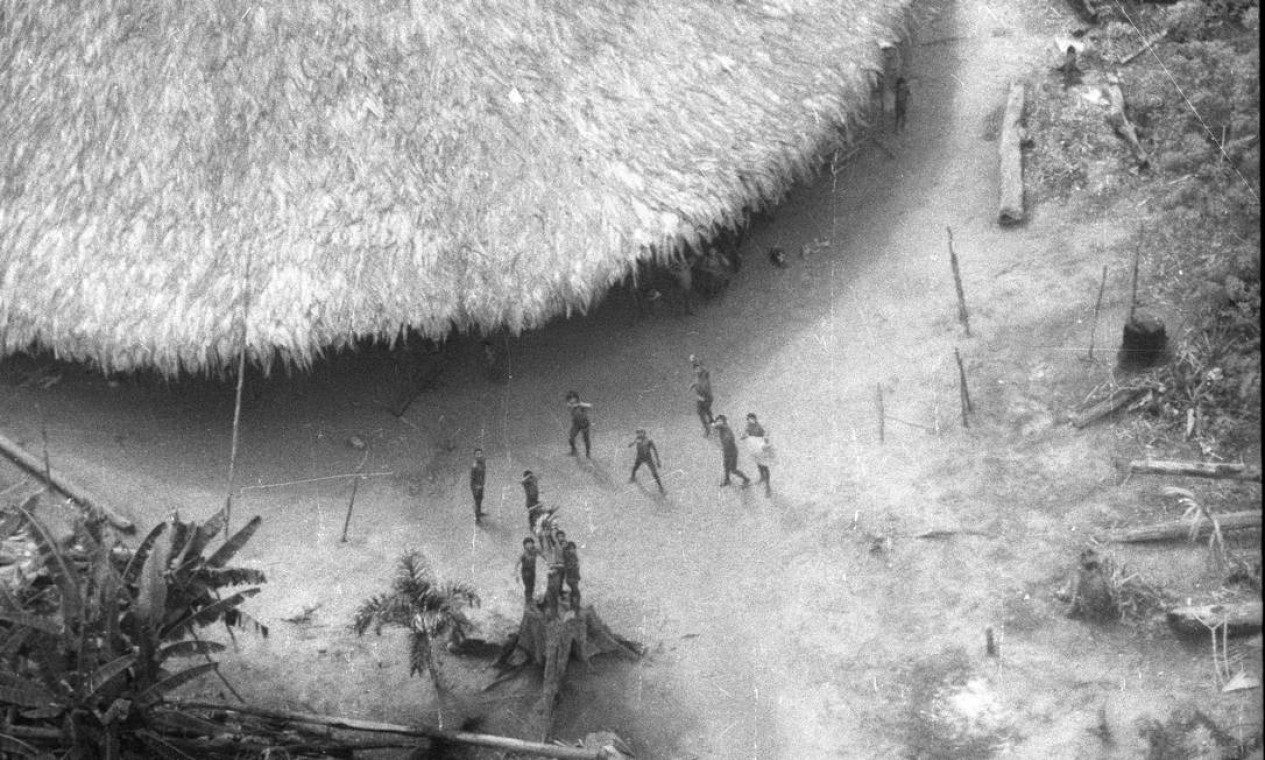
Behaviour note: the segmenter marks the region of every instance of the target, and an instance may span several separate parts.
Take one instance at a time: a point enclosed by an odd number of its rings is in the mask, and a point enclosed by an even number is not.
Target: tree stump
[[[1081,554],[1079,571],[1071,608],[1068,613],[1069,617],[1100,623],[1116,622],[1120,618],[1119,610],[1112,587],[1106,575],[1106,570],[1093,549],[1086,549]]]
[[[641,657],[641,646],[635,642],[622,638],[610,630],[591,607],[583,607],[579,610],[563,609],[560,615],[553,617],[536,605],[526,607],[513,648],[513,655],[544,667],[542,691],[531,715],[531,731],[536,741],[548,741],[552,725],[552,716],[560,687],[570,661],[574,658],[586,663],[595,655],[614,653],[634,659]]]
[[[1163,322],[1151,314],[1139,311],[1134,314],[1124,326],[1122,344],[1118,353],[1118,364],[1122,369],[1141,369],[1155,365],[1163,359],[1167,346],[1166,328]]]

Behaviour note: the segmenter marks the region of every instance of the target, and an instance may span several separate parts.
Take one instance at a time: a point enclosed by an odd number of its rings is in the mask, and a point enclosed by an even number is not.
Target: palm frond
[[[23,504],[15,507],[24,518],[32,539],[36,543],[42,558],[61,594],[63,618],[67,620],[79,620],[83,607],[82,593],[77,573],[73,570],[54,538],[48,530],[33,514],[27,507],[33,507],[36,497],[33,496]]]
[[[132,555],[123,573],[123,582],[129,586],[135,584],[144,565],[157,539],[167,528],[167,523],[163,522],[155,526],[144,539]]]
[[[428,667],[430,652],[430,638],[423,632],[414,629],[409,638],[409,652],[410,676],[426,674]]]
[[[214,568],[223,567],[250,539],[262,523],[261,517],[257,515],[253,518],[235,534],[224,543],[206,562],[207,566]]]

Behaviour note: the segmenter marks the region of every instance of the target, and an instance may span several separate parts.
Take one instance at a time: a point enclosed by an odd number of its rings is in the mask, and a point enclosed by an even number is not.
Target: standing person
[[[897,132],[902,132],[905,127],[910,94],[910,88],[907,81],[904,77],[900,77],[896,80],[895,89],[894,125]]]
[[[627,446],[631,447],[636,446],[635,460],[629,480],[630,483],[636,481],[636,474],[642,463],[647,465],[661,493],[665,493],[658,471],[661,465],[657,448],[644,429],[637,429],[635,440]]]
[[[470,487],[473,498],[476,524],[480,524],[484,514],[481,508],[484,496],[486,475],[486,465],[482,449],[476,447],[473,451],[474,460],[470,472]]]
[[[692,354],[690,360],[695,376],[689,387],[695,393],[696,401],[696,412],[702,424],[705,437],[709,437],[714,419],[712,412],[713,394],[709,371],[703,365],[702,361]]]
[[[566,541],[563,546],[562,560],[564,576],[568,588],[569,604],[573,611],[579,613],[581,598],[579,584],[581,580],[577,547],[575,541]]]
[[[538,479],[531,470],[525,470],[521,482],[525,496],[525,505],[528,515],[529,530],[533,530],[534,518],[539,509],[539,492]]]
[[[731,485],[730,474],[735,474],[742,478],[743,482],[742,487],[746,489],[750,484],[750,478],[737,468],[738,456],[738,450],[732,429],[728,425],[726,415],[716,415],[714,427],[718,434],[722,450],[724,473],[724,479],[720,487]]]
[[[757,466],[760,478],[757,482],[765,484],[765,497],[771,497],[770,464],[772,460],[773,452],[766,432],[754,413],[749,413],[746,418],[747,423],[742,438],[746,443]]]
[[[519,572],[524,588],[525,605],[529,607],[533,604],[536,573],[536,561],[539,555],[539,551],[534,540],[529,537],[522,540],[523,550],[515,565],[515,570]]]
[[[569,436],[570,455],[577,455],[575,440],[578,434],[583,437],[586,458],[590,458],[591,451],[590,430],[590,421],[588,417],[588,409],[593,408],[591,404],[580,401],[579,394],[574,390],[567,393],[566,400],[572,421]]]

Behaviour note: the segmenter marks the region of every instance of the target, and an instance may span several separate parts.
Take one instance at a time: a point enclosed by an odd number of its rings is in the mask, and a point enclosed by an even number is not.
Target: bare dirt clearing
[[[922,27],[912,63],[914,95],[908,132],[887,138],[898,157],[872,149],[795,194],[745,243],[746,267],[725,296],[687,319],[664,315],[629,329],[626,305],[617,303],[508,342],[511,378],[504,386],[484,382],[475,345],[462,346],[438,389],[419,398],[401,421],[384,411],[397,390],[380,367],[338,358],[304,378],[268,380],[244,416],[236,516],[263,515],[265,525],[240,557],[270,578],[252,611],[275,631],[268,641],[244,639],[222,670],[250,701],[402,723],[435,719],[429,680],[409,677],[402,636],[356,638],[346,629],[355,605],[385,586],[396,558],[407,548],[420,548],[444,574],[480,588],[487,618],[503,629],[518,619],[521,597],[511,569],[526,525],[517,475],[530,468],[581,548],[586,596],[612,628],[652,649],[641,663],[597,662],[564,688],[557,736],[610,728],[650,758],[988,757],[1136,757],[1143,746],[1135,721],[1195,702],[1245,735],[1259,730],[1260,690],[1219,694],[1205,643],[1185,645],[1145,627],[1098,628],[1065,619],[1057,598],[1090,531],[1162,511],[1156,481],[1119,482],[1111,457],[1145,455],[1146,447],[1109,425],[1075,432],[1065,415],[1112,373],[1110,348],[1093,364],[1083,360],[1100,268],[1112,271],[1098,345],[1114,348],[1127,307],[1126,217],[1086,222],[1053,205],[1036,207],[1026,228],[1004,231],[995,226],[995,126],[1009,79],[1045,66],[1051,37],[1072,23],[1062,12],[1004,0],[963,0]],[[113,382],[69,372],[50,387],[5,385],[0,411],[6,433],[38,451],[45,419],[53,461],[131,512],[142,529],[174,510],[201,519],[222,505],[232,406],[229,387]],[[713,370],[718,410],[735,420],[757,411],[780,451],[771,501],[754,489],[720,489],[720,455],[691,415],[688,355],[700,354]],[[1205,555],[1197,549],[1136,549],[1120,554],[1141,576],[1191,595],[1212,591]],[[663,451],[667,498],[627,481],[633,429],[647,428]],[[566,456],[564,391],[574,388],[595,405],[593,461]],[[488,523],[475,528],[466,485],[467,454],[476,445],[489,454]],[[964,338],[957,323],[945,242],[945,226],[953,229],[976,337]],[[962,351],[977,412],[968,431],[958,422],[956,348]],[[831,249],[773,270],[760,253],[774,244],[792,251],[823,237]],[[360,484],[348,543],[340,542],[351,481],[327,478],[360,469],[377,474]],[[873,405],[878,385],[890,414],[941,432],[890,422],[880,444]],[[991,625],[1002,637],[1002,658],[983,656],[984,630]],[[487,711],[513,701],[494,690],[470,699]],[[452,667],[475,688],[492,681],[492,672]],[[320,603],[304,627],[281,620]],[[513,732],[512,718],[500,711],[487,728]],[[1260,677],[1259,647],[1242,665]],[[353,434],[369,444],[363,452],[347,444]],[[1104,720],[1115,744],[1093,732]],[[1225,498],[1254,498],[1244,485]]]

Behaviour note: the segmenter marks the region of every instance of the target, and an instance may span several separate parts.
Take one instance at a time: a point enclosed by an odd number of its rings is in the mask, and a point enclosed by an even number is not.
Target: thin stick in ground
[[[876,384],[876,401],[879,437],[880,443],[884,443],[885,427],[885,413],[884,408],[882,387],[881,384]]]
[[[1128,322],[1133,323],[1137,306],[1139,270],[1141,247],[1140,239],[1135,251],[1132,272],[1132,278],[1130,306]]]
[[[963,419],[965,424],[966,416],[974,411],[972,402],[970,397],[968,384],[963,362],[959,351],[955,346],[954,353],[957,366],[959,371],[960,393],[962,407]]]
[[[341,538],[341,543],[346,543],[350,523],[358,488],[358,484],[361,478],[357,477],[353,482],[353,487],[350,497]]]
[[[47,431],[46,419],[41,406],[37,404],[37,410],[39,411],[41,422],[41,431],[43,450],[43,458],[44,474],[46,486],[51,495],[54,489],[54,482],[52,478],[48,436]]]
[[[1101,306],[1104,293],[1108,267],[1105,264],[1102,269],[1102,275],[1094,312],[1088,354],[1088,360],[1092,362],[1095,344],[1096,333],[1096,329],[1100,314]]]
[[[971,337],[971,331],[969,321],[969,316],[965,300],[958,259],[953,246],[952,228],[946,227],[951,266],[956,290],[958,305],[958,318],[964,329],[967,337]]]

